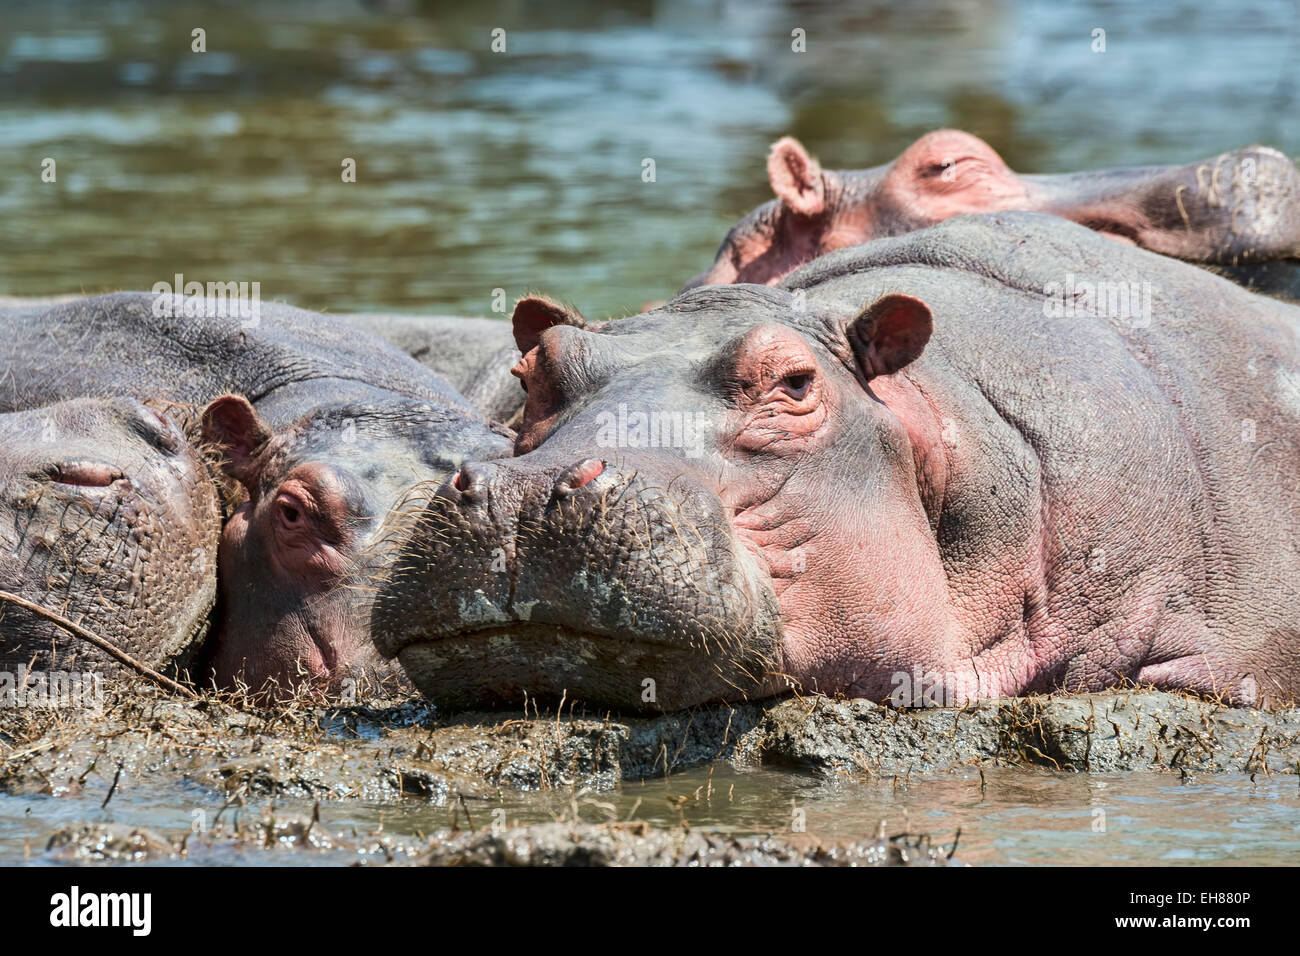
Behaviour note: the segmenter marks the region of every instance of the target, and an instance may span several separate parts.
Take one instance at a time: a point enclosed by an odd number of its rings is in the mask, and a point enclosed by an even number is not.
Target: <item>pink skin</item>
[[[926,670],[966,676],[970,687],[995,695],[1031,682],[1038,666],[1022,644],[999,643],[1019,619],[990,617],[981,607],[966,610],[950,605],[948,583],[933,530],[948,472],[935,412],[898,371],[921,353],[933,328],[928,306],[912,296],[885,295],[854,321],[856,376],[838,364],[826,366],[799,332],[777,324],[758,324],[742,337],[725,375],[734,405],[717,432],[723,470],[712,488],[731,517],[735,543],[749,555],[753,571],[776,596],[782,619],[781,653],[767,679],[768,692],[783,690],[787,678],[808,690],[848,691],[880,700],[891,694],[891,676],[924,661]],[[520,455],[543,446],[561,420],[550,361],[558,361],[559,338],[547,338],[548,348],[529,347],[515,373],[525,382],[529,397],[518,445]],[[864,421],[887,454],[869,460],[849,459],[853,474],[836,481],[819,462],[843,460],[836,446],[864,440],[850,424]],[[1022,585],[1026,572],[1008,563],[1003,580],[1008,591]],[[989,596],[989,605],[1020,607],[1013,595]],[[558,310],[556,324],[580,325],[552,303],[541,304]],[[886,409],[868,389],[877,387],[890,398]],[[993,648],[977,666],[972,647]],[[532,299],[521,306],[529,313],[542,306]]]
[[[1188,166],[1106,171],[1054,176],[1022,176],[1010,170],[995,150],[977,137],[957,130],[940,130],[921,137],[890,164],[861,171],[825,171],[798,141],[788,136],[773,144],[766,167],[776,200],[755,210],[730,231],[712,267],[686,286],[739,283],[773,284],[820,254],[924,228],[961,214],[1022,210],[1051,213],[1083,224],[1114,240],[1191,261],[1232,265],[1300,256],[1300,221],[1294,211],[1300,176],[1285,155],[1263,147],[1248,148]]]
[[[956,130],[941,130],[923,136],[873,178],[869,194],[845,174],[824,170],[796,139],[785,137],[773,144],[767,164],[770,183],[779,204],[758,228],[733,233],[714,267],[691,285],[748,282],[773,284],[804,263],[833,250],[861,244],[876,238],[931,225],[958,214],[1032,208],[1030,189],[1006,165],[993,149],[976,137]]]
[[[395,667],[380,660],[371,639],[368,577],[389,544],[383,519],[416,483],[449,476],[465,458],[489,460],[507,453],[513,434],[459,409],[380,390],[364,391],[366,400],[308,405],[295,416],[273,408],[274,433],[245,398],[229,394],[210,403],[203,414],[204,438],[220,453],[226,473],[239,482],[248,497],[224,528],[219,555],[219,630],[211,643],[214,678],[220,686],[283,695],[305,690],[326,693],[343,687],[355,692],[364,683],[401,679]]]
[[[922,301],[894,295],[885,302],[893,336],[882,341],[882,320],[856,355],[859,381],[821,363],[800,334],[778,326],[759,326],[746,336],[731,373],[745,396],[759,396],[751,404],[742,399],[723,450],[730,468],[719,488],[724,504],[734,510],[734,532],[778,597],[784,630],[780,671],[806,689],[845,691],[880,701],[890,696],[898,674],[935,675],[947,703],[1050,689],[1064,649],[1079,645],[1079,636],[1064,616],[1050,613],[1052,590],[1070,586],[1044,556],[1052,516],[1036,515],[1023,538],[1013,538],[962,570],[945,569],[935,532],[950,481],[973,470],[962,458],[976,442],[943,440],[944,423],[961,422],[961,411],[941,395],[925,395],[922,382],[899,370],[919,354],[931,331],[930,313]],[[1132,587],[1120,620],[1088,635],[1093,646],[1121,645],[1124,633],[1160,633],[1159,640],[1134,656],[1175,658],[1141,668],[1136,680],[1170,688],[1225,689],[1224,676],[1235,673],[1229,655],[1198,650],[1178,656],[1180,648],[1204,648],[1204,626],[1193,620],[1181,622],[1163,610],[1166,581],[1155,571],[1143,585]],[[871,419],[884,455],[851,485],[833,480],[804,462],[828,461],[849,437],[840,423]],[[1082,686],[1102,686],[1110,682],[1088,662],[1064,671]],[[795,369],[804,388],[796,395],[778,377]],[[761,454],[762,473],[746,464],[752,454]]]
[[[267,567],[276,589],[302,591],[306,596],[327,594],[347,572],[350,560],[343,552],[337,527],[344,509],[330,496],[327,482],[313,483],[309,465],[294,471],[269,500],[244,502],[232,515],[223,531],[218,561],[229,564],[237,553],[250,546],[250,538],[266,541]],[[252,649],[223,641],[213,663],[218,684],[231,688],[241,679],[251,687],[272,680],[288,687],[305,679],[308,683],[327,683],[336,664],[337,650],[329,641],[315,638],[310,628],[292,625],[270,642]],[[297,663],[292,667],[285,666],[289,660]]]
[[[889,462],[879,487],[879,507],[851,509],[833,506],[834,492],[819,482],[800,481],[800,463],[832,454],[845,407],[864,403],[859,384],[843,375],[828,375],[800,334],[781,326],[758,326],[745,337],[732,370],[741,384],[739,410],[727,425],[731,435],[724,452],[749,479],[722,487],[723,504],[734,510],[733,526],[739,543],[749,552],[777,596],[784,626],[782,672],[806,688],[845,688],[880,699],[888,694],[888,685],[874,676],[894,672],[916,659],[934,659],[936,648],[955,648],[960,628],[946,607],[933,599],[947,590],[936,546],[917,549],[915,541],[932,541],[927,516],[909,492],[910,462],[901,457]],[[904,348],[872,349],[872,363],[882,375],[910,351]],[[745,460],[755,455],[783,460],[774,471],[744,468]],[[881,581],[897,581],[886,600],[866,601],[863,596],[882,593]],[[912,336],[912,347],[918,352],[929,331]],[[899,296],[901,307],[924,306]],[[871,635],[876,639],[852,640],[850,635]],[[929,319],[926,311],[915,316],[918,323]],[[894,445],[904,448],[899,434]]]
[[[914,296],[892,293],[880,297],[847,324],[843,340],[817,343],[799,328],[757,318],[752,325],[715,329],[720,351],[683,351],[692,366],[713,354],[709,380],[724,384],[714,444],[704,458],[685,462],[663,448],[644,456],[622,450],[593,473],[608,467],[699,496],[716,496],[748,578],[775,597],[781,622],[778,648],[750,697],[792,687],[885,700],[898,690],[897,677],[917,673],[948,703],[1054,689],[1101,688],[1127,676],[1171,689],[1232,690],[1226,676],[1241,673],[1241,653],[1208,640],[1203,620],[1171,611],[1168,595],[1186,593],[1185,531],[1166,524],[1170,557],[1150,560],[1118,590],[1112,580],[1055,553],[1059,535],[1078,535],[1074,517],[1044,502],[1032,459],[999,449],[989,459],[989,419],[951,379],[911,367],[929,340],[934,325],[928,305]],[[562,327],[531,334],[518,372],[530,394],[515,466],[549,469],[590,445],[584,423],[593,411],[575,394],[563,401],[561,382],[582,381],[580,356],[598,353],[604,345],[584,332]],[[1090,515],[1112,535],[1105,545],[1113,554],[1139,535],[1144,517],[1097,504]],[[631,382],[664,361],[664,353],[628,334],[618,369]],[[582,324],[559,306],[532,299],[520,304],[526,314],[554,309],[554,326]],[[956,546],[943,530],[986,520],[991,526]],[[642,399],[654,408],[658,392]]]
[[[55,473],[52,478],[62,484],[89,487],[105,487],[122,478],[122,473],[108,465],[100,463],[77,463],[58,465]]]
[[[841,690],[879,700],[890,695],[892,674],[907,673],[921,660],[929,671],[965,675],[971,688],[981,683],[971,660],[977,633],[1003,625],[951,605],[948,583],[931,524],[939,504],[933,489],[946,481],[947,463],[934,450],[944,446],[921,439],[939,431],[932,409],[914,391],[902,401],[907,379],[893,374],[920,354],[932,330],[929,309],[917,299],[897,294],[874,305],[875,320],[857,320],[864,339],[857,353],[860,379],[821,364],[803,337],[789,328],[761,325],[745,337],[733,374],[741,382],[762,382],[792,371],[807,383],[800,399],[791,398],[788,378],[774,387],[760,385],[761,400],[743,407],[728,452],[738,471],[757,474],[744,464],[747,457],[761,453],[765,473],[772,456],[785,460],[780,482],[765,481],[738,499],[731,483],[722,488],[723,503],[735,509],[735,536],[768,575],[779,604],[784,628],[781,671],[807,689]],[[880,470],[846,495],[847,483],[829,482],[801,463],[834,458],[835,445],[848,437],[841,422],[870,418],[885,454],[876,465]],[[982,662],[983,693],[999,694],[1029,678],[1036,665],[1017,648],[998,643],[995,661]],[[893,398],[887,414],[862,387],[867,381]],[[1010,661],[1017,661],[1020,674],[1009,674]]]
[[[217,685],[230,688],[243,684],[257,692],[270,683],[278,694],[306,687],[325,689],[360,651],[348,637],[346,603],[336,600],[336,590],[352,568],[355,548],[346,498],[332,469],[315,461],[292,468],[280,481],[263,482],[278,445],[246,400],[229,395],[212,403],[204,414],[205,437],[224,448],[228,472],[244,485],[249,497],[227,521],[220,544],[219,565],[223,570],[258,565],[263,569],[254,581],[242,574],[223,573],[220,583],[224,617],[257,623],[244,626],[251,631],[266,631],[258,641],[223,624],[212,665]],[[283,608],[282,612],[255,613],[263,608]]]

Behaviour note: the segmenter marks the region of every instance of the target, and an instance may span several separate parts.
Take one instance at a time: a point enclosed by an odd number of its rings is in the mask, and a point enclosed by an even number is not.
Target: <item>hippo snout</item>
[[[500,475],[501,471],[493,462],[484,463],[472,462],[462,466],[439,490],[440,496],[455,501],[472,502],[485,501],[490,497],[492,481]],[[556,496],[570,496],[582,490],[595,490],[590,487],[593,481],[606,473],[607,463],[600,458],[586,458],[560,470],[553,482],[553,490]]]
[[[449,487],[448,491],[457,495],[466,500],[474,500],[486,497],[490,478],[491,465],[476,463],[467,463],[450,478],[448,482]]]
[[[392,521],[387,540],[396,544],[385,556],[371,618],[376,645],[386,657],[398,659],[423,692],[441,706],[513,705],[524,699],[582,699],[594,705],[657,711],[745,693],[762,685],[777,652],[779,617],[771,591],[751,573],[745,557],[729,536],[721,502],[706,489],[592,456],[535,462],[522,458],[467,463],[441,485],[412,494]]]

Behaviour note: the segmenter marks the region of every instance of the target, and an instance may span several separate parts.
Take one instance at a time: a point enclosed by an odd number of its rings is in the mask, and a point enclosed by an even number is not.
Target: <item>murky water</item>
[[[669,294],[709,263],[728,225],[768,195],[764,167],[767,144],[783,133],[797,134],[830,167],[860,167],[888,161],[917,136],[941,125],[955,125],[985,137],[1020,171],[1046,172],[1118,164],[1188,162],[1255,141],[1300,151],[1300,11],[1292,0],[1144,5],[958,0],[840,4],[647,0],[619,3],[375,0],[325,3],[4,3],[0,22],[0,295],[147,288],[178,273],[196,279],[261,281],[263,296],[334,311],[388,307],[489,316],[496,288],[508,299],[543,288],[596,316],[625,313]],[[207,53],[190,52],[195,28],[206,29]],[[357,183],[340,181],[345,157],[357,162]],[[57,183],[40,182],[45,158],[56,160]],[[791,52],[794,29],[806,30],[807,52]],[[496,28],[505,30],[506,52],[489,49]],[[1097,29],[1105,30],[1106,52],[1092,51]],[[655,162],[655,182],[643,182],[644,160]]]
[[[596,316],[634,311],[645,301],[664,298],[707,264],[730,223],[768,196],[763,166],[767,143],[786,132],[799,136],[831,168],[884,163],[924,131],[950,124],[986,137],[1019,171],[1048,172],[1107,165],[1186,162],[1257,141],[1300,152],[1300,10],[1291,0],[1249,0],[1233,4],[1078,4],[1053,0],[830,4],[669,0],[601,4],[392,0],[263,3],[4,3],[0,8],[0,294],[32,295],[149,287],[180,272],[190,279],[261,281],[263,296],[328,311],[383,309],[491,315],[496,288],[506,300],[542,288]],[[1300,863],[1300,793],[1295,779],[1107,777],[1002,771],[910,781],[826,784],[805,777],[716,766],[602,795],[504,794],[500,803],[470,806],[484,820],[500,807],[512,823],[578,812],[587,820],[630,817],[747,832],[788,831],[801,808],[809,833],[844,837],[912,829],[946,840],[961,826],[960,858],[971,863]],[[101,810],[98,797],[0,798],[0,861],[20,860],[66,822],[101,819],[185,831],[195,801],[139,783]],[[421,832],[447,825],[451,811],[411,802],[397,807],[325,804],[325,825]],[[194,29],[206,30],[207,53],[190,52]],[[791,52],[793,29],[806,30],[807,53]],[[357,183],[341,182],[343,160],[356,160]],[[495,28],[506,30],[506,52],[490,50]],[[45,159],[56,161],[57,181],[41,182]],[[1106,52],[1092,51],[1096,29],[1105,30]]]
[[[329,832],[371,834],[379,830],[414,839],[454,825],[463,828],[578,819],[593,823],[632,819],[740,834],[790,834],[796,828],[823,840],[865,839],[879,832],[930,834],[934,843],[948,845],[961,828],[954,859],[973,865],[1130,865],[1300,865],[1300,788],[1294,775],[1210,777],[1181,781],[1173,774],[1088,775],[1016,770],[1002,770],[888,780],[826,782],[797,774],[765,770],[741,772],[724,762],[660,779],[624,783],[616,792],[501,792],[497,798],[436,807],[415,798],[399,804],[323,803],[319,824]],[[222,807],[219,799],[152,789],[140,780],[102,809],[101,787],[92,796],[0,798],[0,862],[57,863],[44,849],[54,830],[85,822],[130,824],[174,836],[191,830],[198,809],[211,822]],[[273,853],[254,848],[204,853],[197,862],[307,865],[347,862],[356,851]],[[243,811],[226,810],[227,825],[264,818],[270,802],[253,800]],[[311,815],[310,802],[277,799],[273,804],[278,817]]]
[[[645,784],[625,784],[615,800],[599,794],[590,799],[614,806],[614,810],[579,801],[584,820],[634,815],[665,826],[685,820],[690,826],[742,833],[790,832],[797,822],[819,838],[856,839],[875,834],[883,822],[886,833],[930,833],[935,843],[949,844],[959,827],[958,858],[971,864],[1113,864],[1300,863],[1300,789],[1292,775],[1264,781],[1205,779],[1185,785],[1170,775],[1070,775],[1012,770],[985,771],[983,782],[977,773],[871,782],[826,783],[799,775],[769,771],[740,772],[720,764]],[[508,821],[537,812],[538,801],[516,799],[515,808],[506,803]],[[549,809],[557,816],[572,805],[569,800],[555,801]]]

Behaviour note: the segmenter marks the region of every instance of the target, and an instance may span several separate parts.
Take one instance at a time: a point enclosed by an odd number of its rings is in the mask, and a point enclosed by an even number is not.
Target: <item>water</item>
[[[973,865],[1295,865],[1300,862],[1300,788],[1294,775],[1205,777],[1183,781],[1173,774],[1073,774],[1005,769],[902,779],[827,782],[797,774],[766,770],[739,771],[723,762],[664,778],[625,783],[614,792],[502,791],[499,797],[468,802],[469,822],[459,805],[434,805],[412,798],[400,803],[328,802],[320,806],[321,827],[330,832],[369,834],[378,830],[415,840],[451,825],[485,827],[497,820],[510,825],[578,819],[593,823],[635,819],[661,826],[688,824],[691,828],[739,834],[789,834],[797,824],[822,841],[871,838],[883,824],[886,833],[929,833],[936,844],[949,844],[961,828],[955,859]],[[133,783],[101,810],[103,786],[83,796],[0,797],[0,862],[54,863],[43,851],[54,830],[83,822],[124,823],[175,836],[190,830],[198,807],[213,821],[223,801],[195,793],[153,788],[144,780]],[[310,864],[347,862],[350,851],[274,853],[224,848],[197,858],[198,863]],[[243,811],[226,811],[225,823],[237,823],[236,812],[253,824],[267,812],[269,800],[251,800]],[[277,816],[311,816],[310,802],[279,799],[273,802]]]
[[[887,162],[924,131],[960,126],[989,140],[1018,171],[1035,172],[1194,160],[1256,141],[1300,152],[1300,8],[1288,0],[1248,0],[1235,4],[1085,4],[1048,0],[831,4],[654,0],[601,4],[390,0],[263,3],[0,3],[0,294],[31,295],[148,287],[181,272],[189,279],[261,281],[263,297],[335,312],[378,309],[492,315],[494,289],[507,301],[539,288],[576,304],[590,317],[628,313],[669,294],[709,263],[729,224],[769,195],[763,165],[768,143],[789,132],[834,169]],[[920,780],[830,784],[770,771],[740,773],[719,764],[707,800],[708,769],[579,799],[583,819],[628,816],[743,832],[785,832],[802,806],[810,833],[843,838],[911,828],[947,840],[961,826],[959,858],[971,863],[1294,863],[1300,860],[1300,802],[1295,778],[1093,776],[1001,771]],[[0,798],[0,861],[20,860],[65,822],[107,820],[185,831],[196,800],[138,782],[100,810],[101,796]],[[398,806],[324,804],[324,824],[404,833],[429,832],[447,824],[450,810],[412,801]],[[505,794],[498,805],[512,823],[572,813],[569,794]],[[193,29],[206,29],[208,53],[190,53]],[[340,181],[344,158],[357,161],[357,183]],[[806,30],[807,53],[790,51],[793,29]],[[493,28],[506,30],[506,53],[490,51]],[[44,159],[56,160],[57,182],[40,181]],[[1106,30],[1106,52],[1093,53],[1093,30]],[[644,160],[654,160],[654,182],[643,181]]]
[[[1108,165],[1188,162],[1260,140],[1293,153],[1300,149],[1300,11],[1292,0],[1253,0],[1224,7],[1202,3],[1089,5],[1051,0],[831,4],[647,0],[618,4],[374,0],[374,3],[2,3],[0,17],[0,295],[146,288],[177,273],[203,280],[260,280],[264,296],[331,311],[386,308],[491,315],[495,288],[508,300],[537,288],[574,302],[591,317],[626,313],[668,295],[709,263],[729,224],[769,195],[763,165],[768,143],[785,132],[798,136],[830,167],[862,167],[886,161],[927,130],[951,124],[985,137],[1020,171],[1049,172]],[[207,53],[189,52],[194,28],[207,30]],[[341,182],[343,159],[356,159],[358,182]],[[506,53],[490,52],[493,28],[506,30]],[[40,182],[41,163],[56,160],[57,183]],[[792,53],[790,33],[806,30],[807,53]],[[1093,29],[1106,30],[1106,52],[1093,53]],[[655,161],[655,182],[642,182],[645,159]]]
[[[961,828],[956,857],[970,864],[1300,864],[1300,788],[1292,775],[1265,781],[1203,779],[1186,785],[1171,775],[1067,775],[1016,770],[986,770],[983,783],[977,773],[869,782],[826,782],[769,770],[740,772],[721,764],[644,784],[625,784],[615,800],[598,794],[594,799],[614,804],[621,819],[634,815],[666,827],[686,820],[692,827],[739,833],[790,833],[799,809],[807,832],[823,839],[863,839],[877,832],[883,820],[886,833],[929,833],[936,843],[948,843]],[[597,821],[614,814],[588,803],[582,818]],[[536,813],[536,800],[516,797],[518,816]],[[688,797],[680,813],[667,798]],[[517,813],[507,805],[507,819],[513,822]]]

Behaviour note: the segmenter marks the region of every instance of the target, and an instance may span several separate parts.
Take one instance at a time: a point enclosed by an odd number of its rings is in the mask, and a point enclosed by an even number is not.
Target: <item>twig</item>
[[[115,793],[123,771],[123,764],[119,763],[118,767],[108,792],[100,808],[105,809]]]
[[[0,591],[0,600],[13,604],[49,621],[57,626],[99,648],[121,663],[129,667],[165,689],[191,699],[198,699],[197,693],[152,669],[128,655],[110,642],[53,611],[6,591]]]

